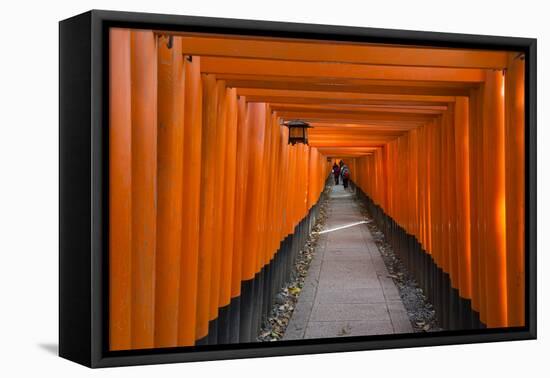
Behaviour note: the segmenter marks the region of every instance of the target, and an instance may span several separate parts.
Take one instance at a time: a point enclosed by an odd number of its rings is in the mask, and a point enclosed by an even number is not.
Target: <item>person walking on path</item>
[[[332,168],[332,172],[334,176],[335,184],[335,185],[339,185],[340,167],[336,162],[335,162]]]
[[[350,171],[347,165],[345,164],[343,164],[341,170],[341,174],[343,182],[344,189],[347,189],[350,177]]]

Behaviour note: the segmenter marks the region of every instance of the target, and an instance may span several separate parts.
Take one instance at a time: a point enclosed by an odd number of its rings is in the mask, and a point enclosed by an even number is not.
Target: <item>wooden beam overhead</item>
[[[257,59],[222,58],[216,57],[201,57],[201,71],[205,73],[259,75],[315,78],[313,79],[323,78],[330,81],[336,79],[386,80],[407,81],[428,81],[474,83],[482,83],[485,79],[485,70],[468,68],[405,67],[381,65],[368,65],[337,63],[304,62],[298,61],[273,61]]]
[[[350,141],[350,140],[330,142],[324,141],[314,141],[310,140],[309,145],[313,147],[332,147],[330,148],[337,147],[381,147],[389,142],[395,138],[389,138],[384,140],[366,140]]]
[[[506,53],[417,48],[401,46],[379,46],[359,44],[339,44],[305,41],[275,41],[268,39],[222,38],[188,35],[178,37],[182,43],[184,55],[199,55],[201,59],[201,73],[213,76],[225,86],[234,88],[249,103],[266,103],[270,112],[283,119],[299,118],[311,123],[314,128],[309,131],[309,144],[323,148],[324,153],[336,151],[357,156],[367,153],[415,128],[423,125],[444,113],[458,96],[468,96],[471,90],[485,81],[487,69],[502,68],[507,60]]]
[[[387,85],[383,83],[374,85],[360,84],[309,83],[305,82],[285,81],[278,79],[271,80],[243,79],[225,79],[227,86],[238,88],[246,88],[250,89],[255,88],[261,89],[284,90],[310,91],[323,92],[350,92],[375,95],[392,95],[433,96],[453,97],[458,96],[468,96],[472,87],[442,86],[437,87],[419,86],[395,86]]]
[[[373,112],[350,112],[344,111],[340,112],[329,110],[325,111],[321,110],[301,111],[284,110],[277,112],[277,115],[283,118],[294,118],[314,121],[319,119],[332,120],[340,120],[339,122],[345,123],[347,122],[342,120],[360,120],[373,122],[382,121],[388,121],[395,122],[406,121],[424,123],[434,118],[434,115],[403,114],[395,113]]]
[[[184,53],[190,55],[221,57],[248,58],[323,62],[402,66],[502,69],[507,66],[507,59],[506,52],[500,51],[440,48],[420,46],[400,46],[379,44],[353,43],[327,41],[248,37],[232,38],[225,36],[206,35],[171,32],[158,32],[165,34],[180,35]]]
[[[317,122],[312,122],[309,124],[313,127],[312,132],[316,132],[320,130],[329,129],[348,130],[371,131],[395,131],[397,132],[408,131],[418,127],[413,125],[393,124],[351,124],[347,123]]]
[[[287,98],[298,98],[318,100],[327,100],[334,101],[338,100],[347,101],[357,100],[372,101],[395,101],[412,102],[416,101],[429,103],[433,102],[440,103],[447,103],[456,101],[454,96],[413,95],[403,94],[381,94],[365,93],[349,92],[327,91],[310,91],[294,90],[239,87],[237,90],[238,95],[249,97],[258,96],[258,97]],[[282,99],[277,101],[284,102]]]
[[[249,95],[244,98],[248,102],[282,103],[287,104],[315,104],[336,105],[344,104],[355,105],[388,106],[386,107],[426,107],[433,106],[446,107],[448,103],[440,102],[406,101],[398,100],[379,100],[357,99],[342,99],[318,98],[296,97],[273,97]]]
[[[431,106],[417,107],[409,106],[405,107],[391,106],[376,106],[345,104],[342,105],[294,104],[270,103],[271,109],[275,111],[310,111],[319,110],[325,112],[332,111],[337,112],[358,113],[387,113],[410,114],[417,114],[436,115],[441,114],[448,108],[445,106]]]

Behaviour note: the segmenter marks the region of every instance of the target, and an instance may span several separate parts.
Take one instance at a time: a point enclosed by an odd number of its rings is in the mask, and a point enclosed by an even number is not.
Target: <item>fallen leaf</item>
[[[297,287],[291,287],[290,289],[289,287],[289,292],[293,295],[295,295],[299,293],[300,293],[301,289]]]

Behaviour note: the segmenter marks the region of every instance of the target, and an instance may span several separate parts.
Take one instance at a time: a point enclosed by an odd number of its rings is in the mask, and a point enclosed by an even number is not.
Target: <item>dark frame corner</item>
[[[427,346],[532,339],[537,338],[536,295],[536,102],[537,39],[334,26],[137,13],[93,10],[59,22],[59,100],[60,153],[59,295],[59,356],[90,367],[97,367],[288,355]],[[108,102],[108,28],[115,26],[138,28],[204,31],[233,34],[244,34],[302,38],[493,49],[506,49],[524,51],[526,55],[526,163],[526,257],[527,288],[526,305],[528,327],[516,329],[489,329],[481,331],[447,331],[436,334],[394,335],[333,339],[309,340],[271,344],[252,343],[225,347],[214,346],[145,350],[116,353],[107,351],[107,297],[106,282],[108,241],[108,162],[107,158]]]

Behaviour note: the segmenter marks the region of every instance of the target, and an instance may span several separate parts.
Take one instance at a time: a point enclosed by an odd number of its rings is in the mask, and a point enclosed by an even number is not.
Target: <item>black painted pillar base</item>
[[[472,307],[471,300],[461,297],[458,290],[452,287],[449,274],[443,271],[435,262],[432,256],[423,249],[414,235],[409,234],[396,222],[384,212],[382,208],[373,202],[360,188],[356,187],[357,198],[363,202],[378,228],[384,233],[386,241],[391,245],[397,257],[399,257],[408,271],[415,279],[435,309],[438,322],[441,327],[448,330],[476,329],[487,328],[479,319],[479,314]]]
[[[218,318],[214,319],[209,322],[208,337],[208,345],[214,345],[218,343]]]
[[[230,306],[229,330],[229,343],[239,343],[240,337],[239,331],[240,329],[240,311],[241,303],[240,305],[241,297],[232,298]]]
[[[206,336],[202,338],[195,341],[195,345],[197,346],[201,346],[208,345],[208,336]]]
[[[281,242],[278,249],[271,260],[251,279],[242,282],[240,296],[233,298],[227,306],[219,309],[218,317],[209,322],[208,336],[196,341],[196,345],[207,345],[256,342],[261,328],[266,322],[270,312],[275,303],[278,292],[290,282],[294,269],[294,265],[299,252],[304,246],[318,218],[320,203],[324,201],[326,195],[323,191],[317,204],[312,207],[305,218],[298,223],[292,233],[286,236]]]
[[[217,327],[217,344],[229,344],[230,336],[230,319],[231,315],[230,313],[231,307],[231,303],[219,309],[217,321],[218,326]]]
[[[251,341],[252,312],[253,304],[253,280],[247,280],[242,282],[241,287],[240,305],[239,342],[242,343]]]

